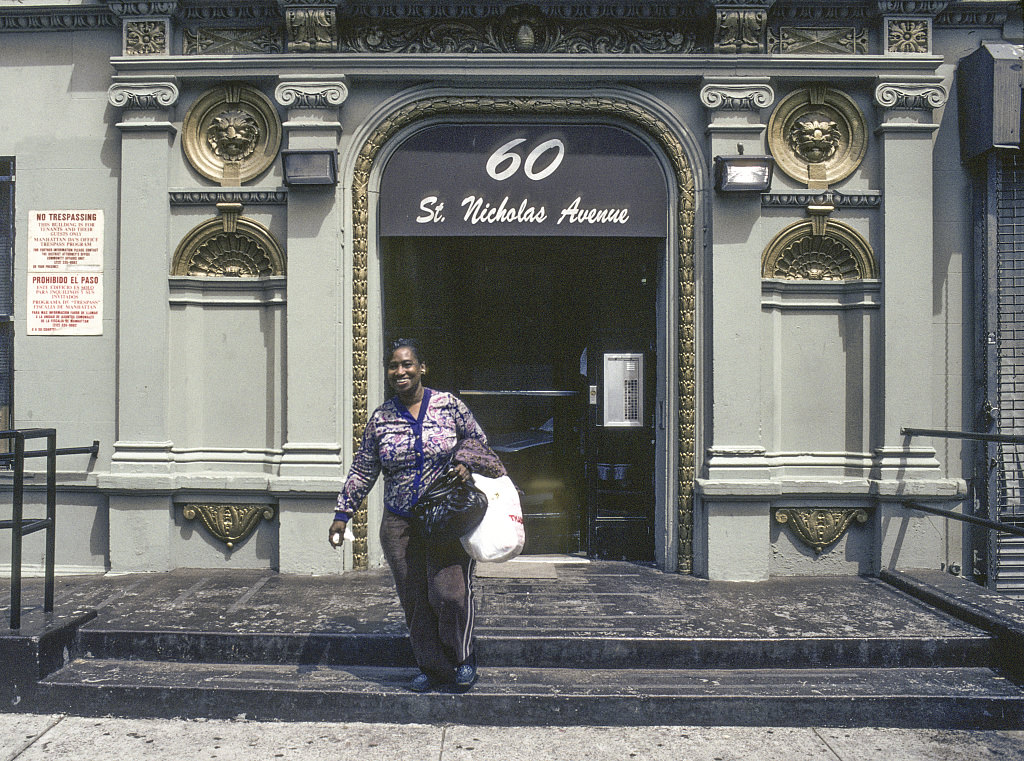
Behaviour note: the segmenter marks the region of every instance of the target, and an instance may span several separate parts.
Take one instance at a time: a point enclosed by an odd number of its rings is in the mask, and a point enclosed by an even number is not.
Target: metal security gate
[[[995,432],[1004,435],[1024,435],[1024,161],[1019,152],[997,151],[990,165],[991,181],[989,187],[994,191],[995,257],[989,256],[988,289],[988,382]],[[1015,443],[997,443],[988,446],[989,488],[989,518],[1013,525],[1024,526],[1024,445]],[[990,585],[1003,592],[1024,597],[1024,538],[998,533],[988,548]]]

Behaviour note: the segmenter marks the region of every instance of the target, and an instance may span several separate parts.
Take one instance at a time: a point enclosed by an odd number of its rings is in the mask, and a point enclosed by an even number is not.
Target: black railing
[[[905,436],[921,436],[960,439],[996,443],[1024,444],[1024,435],[1006,434],[996,434],[980,432],[970,432],[942,429],[931,429],[903,427],[900,433]],[[1024,537],[1024,528],[1003,522],[925,505],[910,501],[903,501],[903,506],[912,509],[958,520],[1016,536]]]
[[[941,429],[930,429],[905,427],[900,429],[903,436],[921,436],[945,438],[953,438],[998,443],[1005,443],[1024,444],[1024,435],[1004,434],[995,434],[979,432],[969,432]]]
[[[10,629],[17,630],[21,625],[22,537],[45,529],[44,582],[44,612],[53,612],[54,602],[55,533],[56,505],[56,456],[71,454],[90,454],[96,457],[100,442],[94,441],[92,447],[56,448],[56,431],[51,429],[0,430],[0,439],[13,441],[14,452],[0,453],[0,462],[10,462],[13,471],[12,520],[0,520],[0,529],[12,530],[11,549],[11,592]],[[46,518],[24,520],[24,502],[25,460],[29,457],[46,457]],[[25,440],[46,438],[46,449],[25,452]]]

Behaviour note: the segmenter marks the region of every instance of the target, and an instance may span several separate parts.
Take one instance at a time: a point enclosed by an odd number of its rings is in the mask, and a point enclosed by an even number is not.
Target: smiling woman
[[[474,603],[472,584],[473,562],[457,539],[440,544],[428,541],[411,517],[414,506],[440,476],[452,472],[465,482],[473,471],[492,478],[505,474],[503,466],[487,445],[484,433],[465,404],[451,394],[424,387],[422,380],[428,369],[416,342],[402,338],[393,343],[385,360],[386,379],[396,395],[377,408],[368,421],[360,445],[338,499],[336,517],[329,530],[329,542],[336,547],[342,545],[347,524],[383,471],[385,512],[380,529],[380,542],[389,564],[406,617],[415,658],[422,672],[410,686],[417,693],[440,687],[464,692],[476,682],[476,663],[473,649]],[[476,448],[460,446],[469,440],[475,440]]]

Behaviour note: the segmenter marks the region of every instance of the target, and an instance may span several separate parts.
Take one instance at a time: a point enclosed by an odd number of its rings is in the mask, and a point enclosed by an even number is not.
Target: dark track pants
[[[472,583],[473,561],[458,542],[448,547],[429,549],[408,520],[385,510],[380,529],[381,544],[392,572],[400,601],[403,607],[416,663],[422,671],[436,678],[447,680],[452,678],[454,668],[472,655],[475,608]]]

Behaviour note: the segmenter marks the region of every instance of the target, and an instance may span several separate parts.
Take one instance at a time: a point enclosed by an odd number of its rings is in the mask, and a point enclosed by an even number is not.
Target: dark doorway
[[[646,238],[476,237],[390,237],[380,239],[385,342],[402,336],[420,339],[428,359],[427,385],[456,393],[470,406],[523,494],[523,506],[528,538],[525,553],[586,553],[603,557],[652,560],[654,555],[654,379],[658,360],[655,316],[664,258],[664,239]],[[605,408],[605,355],[641,359],[628,365],[639,372],[626,405],[633,419],[609,424]]]

